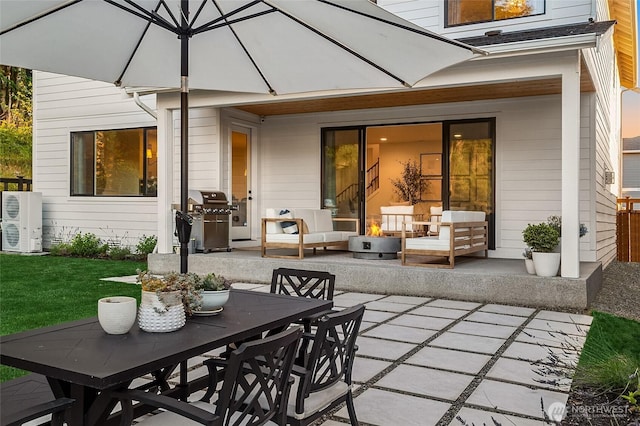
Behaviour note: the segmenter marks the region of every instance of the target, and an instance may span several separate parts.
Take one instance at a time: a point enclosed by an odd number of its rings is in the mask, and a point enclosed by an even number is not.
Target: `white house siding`
[[[317,114],[267,117],[261,129],[261,208],[285,206],[320,208],[320,128],[355,125],[393,124],[496,117],[496,250],[489,255],[497,257],[520,258],[523,247],[522,230],[529,223],[545,221],[550,213],[561,214],[561,102],[560,95],[420,106]],[[590,187],[590,119],[589,96],[583,94],[581,106],[582,115],[580,201],[580,214],[586,223],[591,223],[589,208],[592,202]],[[581,260],[595,260],[596,256],[590,243],[591,233],[581,240]]]
[[[446,15],[444,0],[378,0],[377,4],[389,11],[429,30],[453,38],[478,36],[489,30],[499,29],[505,32],[517,31],[548,26],[554,26],[587,22],[589,18],[596,18],[596,7],[595,0],[546,0],[546,12],[541,15],[490,22],[458,26],[446,28],[444,20]]]
[[[218,110],[214,108],[191,108],[189,114],[189,188],[201,190],[218,190],[221,186],[220,160],[219,125]],[[173,203],[180,203],[180,184],[181,180],[180,161],[180,111],[175,109],[172,113],[173,117],[173,183]]]
[[[594,134],[594,145],[593,154],[595,158],[594,170],[591,177],[592,181],[592,189],[596,219],[595,228],[597,232],[596,250],[598,259],[606,266],[616,257],[616,199],[620,186],[619,165],[620,139],[620,89],[616,75],[618,71],[615,64],[615,54],[612,40],[611,32],[601,38],[599,47],[583,51],[584,58],[596,86],[596,92],[592,96],[592,108],[595,113],[591,123]],[[616,182],[612,185],[605,184],[605,170],[616,172]]]
[[[120,129],[155,126],[155,120],[141,109],[121,90],[109,84],[43,72],[34,72],[33,86],[34,96],[34,137],[33,168],[34,190],[43,193],[43,218],[44,246],[49,247],[53,236],[68,238],[74,235],[77,231],[92,232],[104,240],[113,239],[124,239],[124,244],[135,245],[142,234],[157,235],[156,217],[157,203],[155,198],[117,197],[70,197],[70,133],[75,131]],[[156,96],[144,96],[142,100],[154,109]]]

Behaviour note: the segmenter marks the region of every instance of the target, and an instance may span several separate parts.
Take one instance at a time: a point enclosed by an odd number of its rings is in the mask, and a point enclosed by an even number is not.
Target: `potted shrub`
[[[196,288],[201,291],[202,303],[201,310],[196,312],[198,314],[209,314],[216,313],[222,310],[222,306],[229,300],[229,290],[232,282],[221,275],[215,275],[214,273],[210,273],[202,278]]]
[[[557,275],[560,263],[560,253],[554,253],[555,248],[558,246],[560,236],[558,231],[552,226],[547,223],[542,223],[538,224],[528,224],[523,233],[524,242],[532,249],[533,261],[537,276],[553,276]]]

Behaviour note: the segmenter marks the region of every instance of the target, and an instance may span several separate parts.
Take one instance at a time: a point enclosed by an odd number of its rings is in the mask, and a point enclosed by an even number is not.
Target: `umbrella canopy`
[[[181,210],[186,211],[188,191],[188,88],[230,91],[281,94],[343,89],[409,87],[434,72],[465,60],[480,52],[471,47],[445,38],[395,16],[367,0],[0,0],[0,64],[53,72],[109,82],[122,86],[181,88],[181,148]],[[183,241],[181,249],[181,271],[186,272],[187,244]]]
[[[182,25],[181,0],[0,0],[0,63],[115,83],[119,85],[172,88],[180,88],[181,66],[181,39],[183,35],[190,38],[189,87],[200,89],[281,94],[336,89],[392,87],[411,85],[435,71],[470,58],[472,54],[471,47],[449,40],[401,19],[367,0],[191,0],[187,2],[189,13]]]

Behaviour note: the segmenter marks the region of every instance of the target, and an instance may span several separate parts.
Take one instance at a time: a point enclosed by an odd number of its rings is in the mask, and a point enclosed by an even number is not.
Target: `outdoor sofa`
[[[359,219],[353,218],[333,218],[330,209],[279,208],[267,208],[262,220],[261,235],[261,257],[290,258],[304,258],[304,249],[312,248],[315,255],[317,247],[334,247],[347,248],[349,237],[358,235],[360,227]],[[268,249],[293,249],[297,250],[297,255],[268,254]],[[336,222],[348,222],[353,230],[336,230]]]

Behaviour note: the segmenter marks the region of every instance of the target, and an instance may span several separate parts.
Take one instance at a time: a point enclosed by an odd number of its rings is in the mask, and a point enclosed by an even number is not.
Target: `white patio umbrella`
[[[181,89],[181,210],[186,212],[188,199],[188,88],[279,94],[342,89],[409,87],[434,72],[470,58],[481,51],[430,32],[390,13],[367,0],[0,0],[0,64],[52,72],[114,83],[118,86],[172,88]],[[187,271],[187,242],[181,244],[181,272]]]

